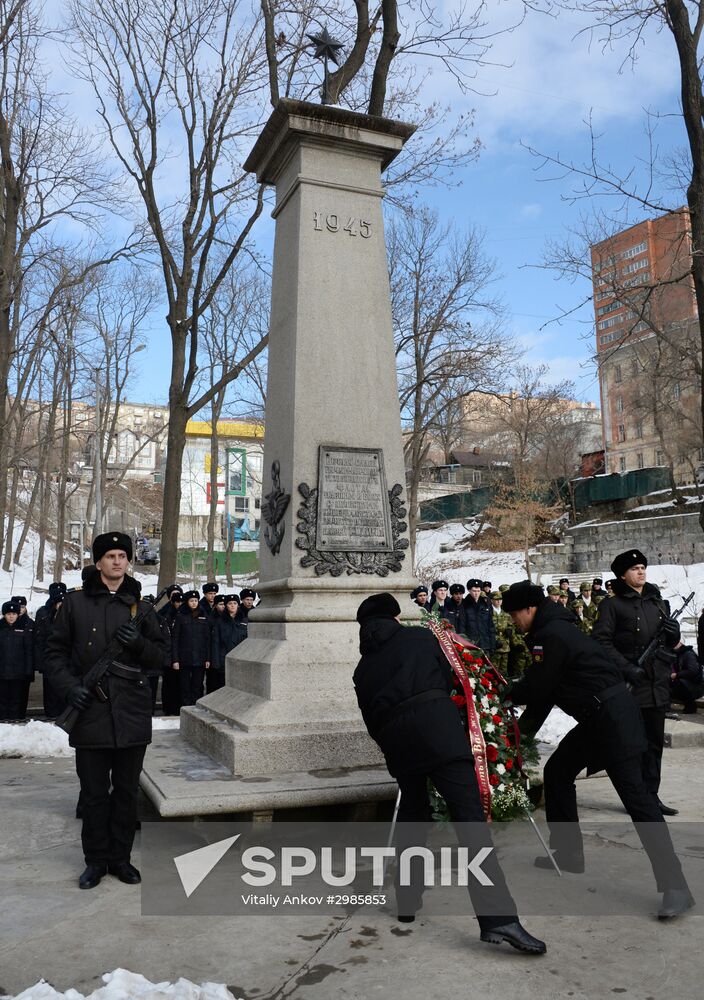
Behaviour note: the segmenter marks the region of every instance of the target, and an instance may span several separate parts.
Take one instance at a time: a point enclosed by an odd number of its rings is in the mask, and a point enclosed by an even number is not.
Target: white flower
[[[480,700],[480,704],[485,710],[489,710],[490,708],[490,703],[488,698],[485,694]]]
[[[499,774],[503,775],[506,771],[506,769],[504,765],[500,763],[496,765],[496,770]]]
[[[486,723],[483,728],[486,733],[492,733],[494,732],[496,728],[494,724],[492,723]]]

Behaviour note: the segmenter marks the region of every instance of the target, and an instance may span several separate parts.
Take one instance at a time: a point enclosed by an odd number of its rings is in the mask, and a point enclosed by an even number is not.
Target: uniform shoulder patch
[[[533,662],[538,663],[543,662],[544,658],[544,653],[543,646],[536,644],[533,648],[531,653]]]

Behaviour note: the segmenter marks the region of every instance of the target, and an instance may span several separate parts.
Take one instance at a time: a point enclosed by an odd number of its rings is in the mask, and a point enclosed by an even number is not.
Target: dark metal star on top
[[[328,89],[328,60],[331,60],[335,65],[339,65],[339,59],[338,54],[339,50],[343,48],[343,44],[331,37],[326,26],[315,34],[307,33],[306,37],[310,39],[311,44],[315,46],[314,57],[323,61],[324,65],[324,82],[322,94],[322,103],[327,105],[329,96]]]

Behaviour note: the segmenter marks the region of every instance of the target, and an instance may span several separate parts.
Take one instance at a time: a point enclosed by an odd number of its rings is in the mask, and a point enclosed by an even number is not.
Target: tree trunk
[[[40,488],[41,480],[40,470],[37,469],[35,475],[32,491],[24,520],[23,528],[14,553],[13,562],[16,565],[20,565],[21,556],[30,528],[31,514],[35,510]]]
[[[9,514],[7,522],[7,529],[5,538],[4,559],[3,557],[2,569],[7,572],[11,570],[13,539],[17,505],[17,498],[19,482],[19,465],[15,464],[12,471],[12,478],[11,489],[8,507]]]
[[[72,393],[70,374],[66,381],[67,389],[66,404],[64,413],[61,456],[58,481],[57,496],[57,525],[55,545],[55,558],[53,574],[53,582],[59,582],[62,577],[64,566],[65,532],[66,522],[67,476],[70,453],[70,442],[72,419]]]
[[[187,410],[181,401],[180,394],[170,393],[170,412],[167,441],[167,458],[165,474],[160,564],[158,588],[160,590],[175,580],[177,575],[178,531],[181,496],[181,471],[186,439],[185,429],[188,419]]]
[[[217,518],[218,490],[219,437],[217,427],[224,401],[224,389],[213,400],[211,408],[211,422],[210,475],[210,497],[207,535],[206,576],[208,580],[214,580],[216,575],[214,548],[215,544],[215,526]]]

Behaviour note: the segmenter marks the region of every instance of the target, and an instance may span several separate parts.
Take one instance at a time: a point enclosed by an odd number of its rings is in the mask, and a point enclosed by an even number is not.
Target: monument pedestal
[[[356,609],[368,594],[384,590],[395,594],[405,613],[413,614],[408,592],[414,587],[404,506],[405,480],[385,242],[383,233],[381,172],[399,152],[413,127],[333,108],[282,99],[271,116],[244,167],[276,188],[276,220],[265,432],[260,564],[260,605],[250,613],[249,638],[227,656],[226,686],[181,711],[181,736],[243,780],[338,768],[383,768],[383,759],[367,734],[356,701],[351,677],[359,657]],[[369,783],[360,779],[362,799]]]

